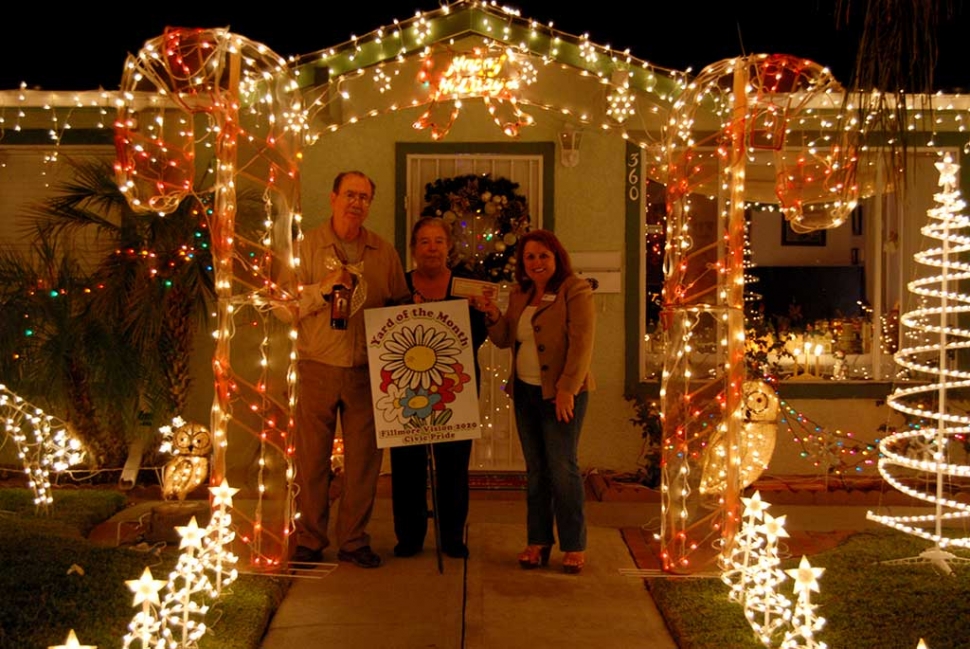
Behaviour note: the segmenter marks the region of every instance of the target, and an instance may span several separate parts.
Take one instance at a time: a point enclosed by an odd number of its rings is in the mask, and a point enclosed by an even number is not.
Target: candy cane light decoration
[[[822,148],[825,133],[837,132],[839,100],[833,94],[841,90],[826,68],[796,57],[763,54],[721,61],[705,68],[676,101],[666,141],[668,176],[667,188],[668,236],[665,250],[662,322],[667,351],[661,386],[661,407],[663,420],[662,555],[666,571],[690,573],[710,568],[731,543],[738,524],[743,457],[744,321],[744,204],[755,192],[755,181],[746,177],[751,158],[768,155],[791,164],[778,172],[788,175],[759,189],[792,210],[815,202],[837,185],[841,197],[852,191],[853,147],[842,144],[825,149],[830,170],[824,188],[791,171],[792,161]],[[812,143],[788,137],[796,122],[800,131],[817,131],[821,141]],[[825,114],[817,108],[833,95]],[[814,222],[811,227],[834,226],[832,222]]]
[[[266,47],[224,30],[169,28],[126,62],[122,85],[124,97],[115,126],[118,181],[132,208],[164,214],[197,189],[202,157],[209,166],[213,208],[207,217],[212,239],[217,306],[213,364],[215,395],[211,416],[213,455],[210,480],[218,485],[227,473],[227,444],[237,434],[248,443],[257,440],[258,456],[254,466],[243,467],[244,476],[232,481],[242,489],[234,514],[237,522],[246,520],[251,529],[239,535],[249,548],[251,563],[269,570],[281,564],[291,526],[291,450],[288,438],[292,388],[289,367],[275,367],[270,358],[290,358],[293,347],[288,331],[274,340],[269,309],[287,299],[273,283],[275,265],[294,261],[291,245],[299,189],[298,158],[306,120],[297,84],[285,61]],[[260,216],[238,213],[237,187],[255,188],[261,197]],[[230,338],[243,329],[253,345],[230,356]],[[278,343],[288,346],[286,351],[271,355],[269,350]],[[265,506],[275,496],[276,507]]]

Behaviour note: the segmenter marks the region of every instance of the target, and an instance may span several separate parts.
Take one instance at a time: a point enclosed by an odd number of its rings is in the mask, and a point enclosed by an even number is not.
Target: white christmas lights
[[[34,502],[38,512],[49,512],[53,499],[50,478],[51,472],[60,473],[84,461],[85,452],[80,441],[71,435],[65,422],[46,414],[0,384],[0,417],[3,421],[5,437],[13,441],[27,477],[29,487],[34,491]]]
[[[947,546],[970,548],[970,537],[951,526],[944,532],[944,523],[970,518],[970,505],[946,496],[949,479],[970,477],[970,466],[954,460],[954,450],[970,430],[970,419],[950,401],[951,395],[970,385],[970,372],[960,369],[953,356],[970,347],[970,332],[958,326],[958,318],[970,312],[970,295],[960,292],[960,282],[970,279],[970,264],[963,260],[970,248],[970,238],[965,233],[970,219],[962,213],[966,206],[960,195],[957,182],[958,166],[948,153],[936,164],[941,190],[934,195],[937,206],[928,210],[929,221],[920,230],[931,243],[913,256],[917,264],[938,270],[938,274],[924,275],[907,284],[910,291],[921,298],[915,310],[902,314],[900,321],[904,327],[922,332],[922,344],[913,344],[909,337],[893,357],[915,383],[899,385],[888,398],[888,404],[897,411],[935,424],[887,435],[880,443],[879,472],[890,484],[907,495],[933,504],[935,514],[923,516],[893,516],[868,512],[868,518],[898,530],[933,542],[934,546],[919,556],[945,573],[951,573],[949,563],[966,561],[947,551]],[[923,490],[907,485],[904,478],[914,475],[927,478]]]
[[[797,569],[781,570],[778,549],[778,540],[788,536],[785,526],[785,516],[773,517],[766,512],[770,504],[762,500],[758,491],[750,497],[741,499],[744,505],[742,526],[722,560],[722,581],[730,587],[729,598],[743,606],[746,618],[758,639],[767,647],[780,646],[789,649],[825,649],[826,645],[816,639],[815,635],[824,626],[825,620],[816,615],[816,607],[810,603],[810,593],[819,591],[818,579],[825,569],[813,568],[804,556]],[[779,591],[780,587],[789,576],[794,580],[795,603]]]

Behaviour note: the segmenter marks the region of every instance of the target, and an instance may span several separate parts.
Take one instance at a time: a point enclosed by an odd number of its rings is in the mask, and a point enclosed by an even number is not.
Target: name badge
[[[546,302],[551,302],[555,301],[556,297],[556,293],[547,293],[542,296],[541,301]]]

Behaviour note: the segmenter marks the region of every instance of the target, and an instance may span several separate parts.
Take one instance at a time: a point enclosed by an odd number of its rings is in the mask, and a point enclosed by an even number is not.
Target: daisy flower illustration
[[[401,421],[402,409],[401,401],[404,391],[396,385],[388,384],[385,389],[386,394],[378,399],[376,404],[377,408],[382,414],[385,421],[390,422]]]
[[[399,331],[392,333],[385,345],[386,352],[380,355],[380,360],[385,362],[384,369],[390,372],[392,380],[401,387],[413,389],[422,388],[426,390],[433,385],[441,385],[444,374],[450,373],[460,351],[455,340],[446,332],[418,325],[413,329],[405,327]]]

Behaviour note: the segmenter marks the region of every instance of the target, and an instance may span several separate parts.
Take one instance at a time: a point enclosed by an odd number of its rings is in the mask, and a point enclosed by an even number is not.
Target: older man
[[[363,309],[407,302],[410,296],[399,255],[392,245],[363,226],[375,194],[375,183],[361,171],[347,171],[336,175],[330,196],[331,219],[306,233],[300,249],[301,262],[294,276],[284,276],[280,282],[286,289],[296,286],[300,296],[296,315],[298,364],[295,430],[296,502],[300,515],[296,522],[296,549],[291,560],[295,564],[323,562],[323,550],[331,543],[328,535],[331,456],[339,416],[344,444],[343,486],[335,526],[338,559],[366,568],[377,568],[383,561],[372,549],[366,528],[371,518],[383,454],[377,446],[368,367]],[[331,295],[338,284],[351,289],[351,313],[345,329],[331,327]]]

